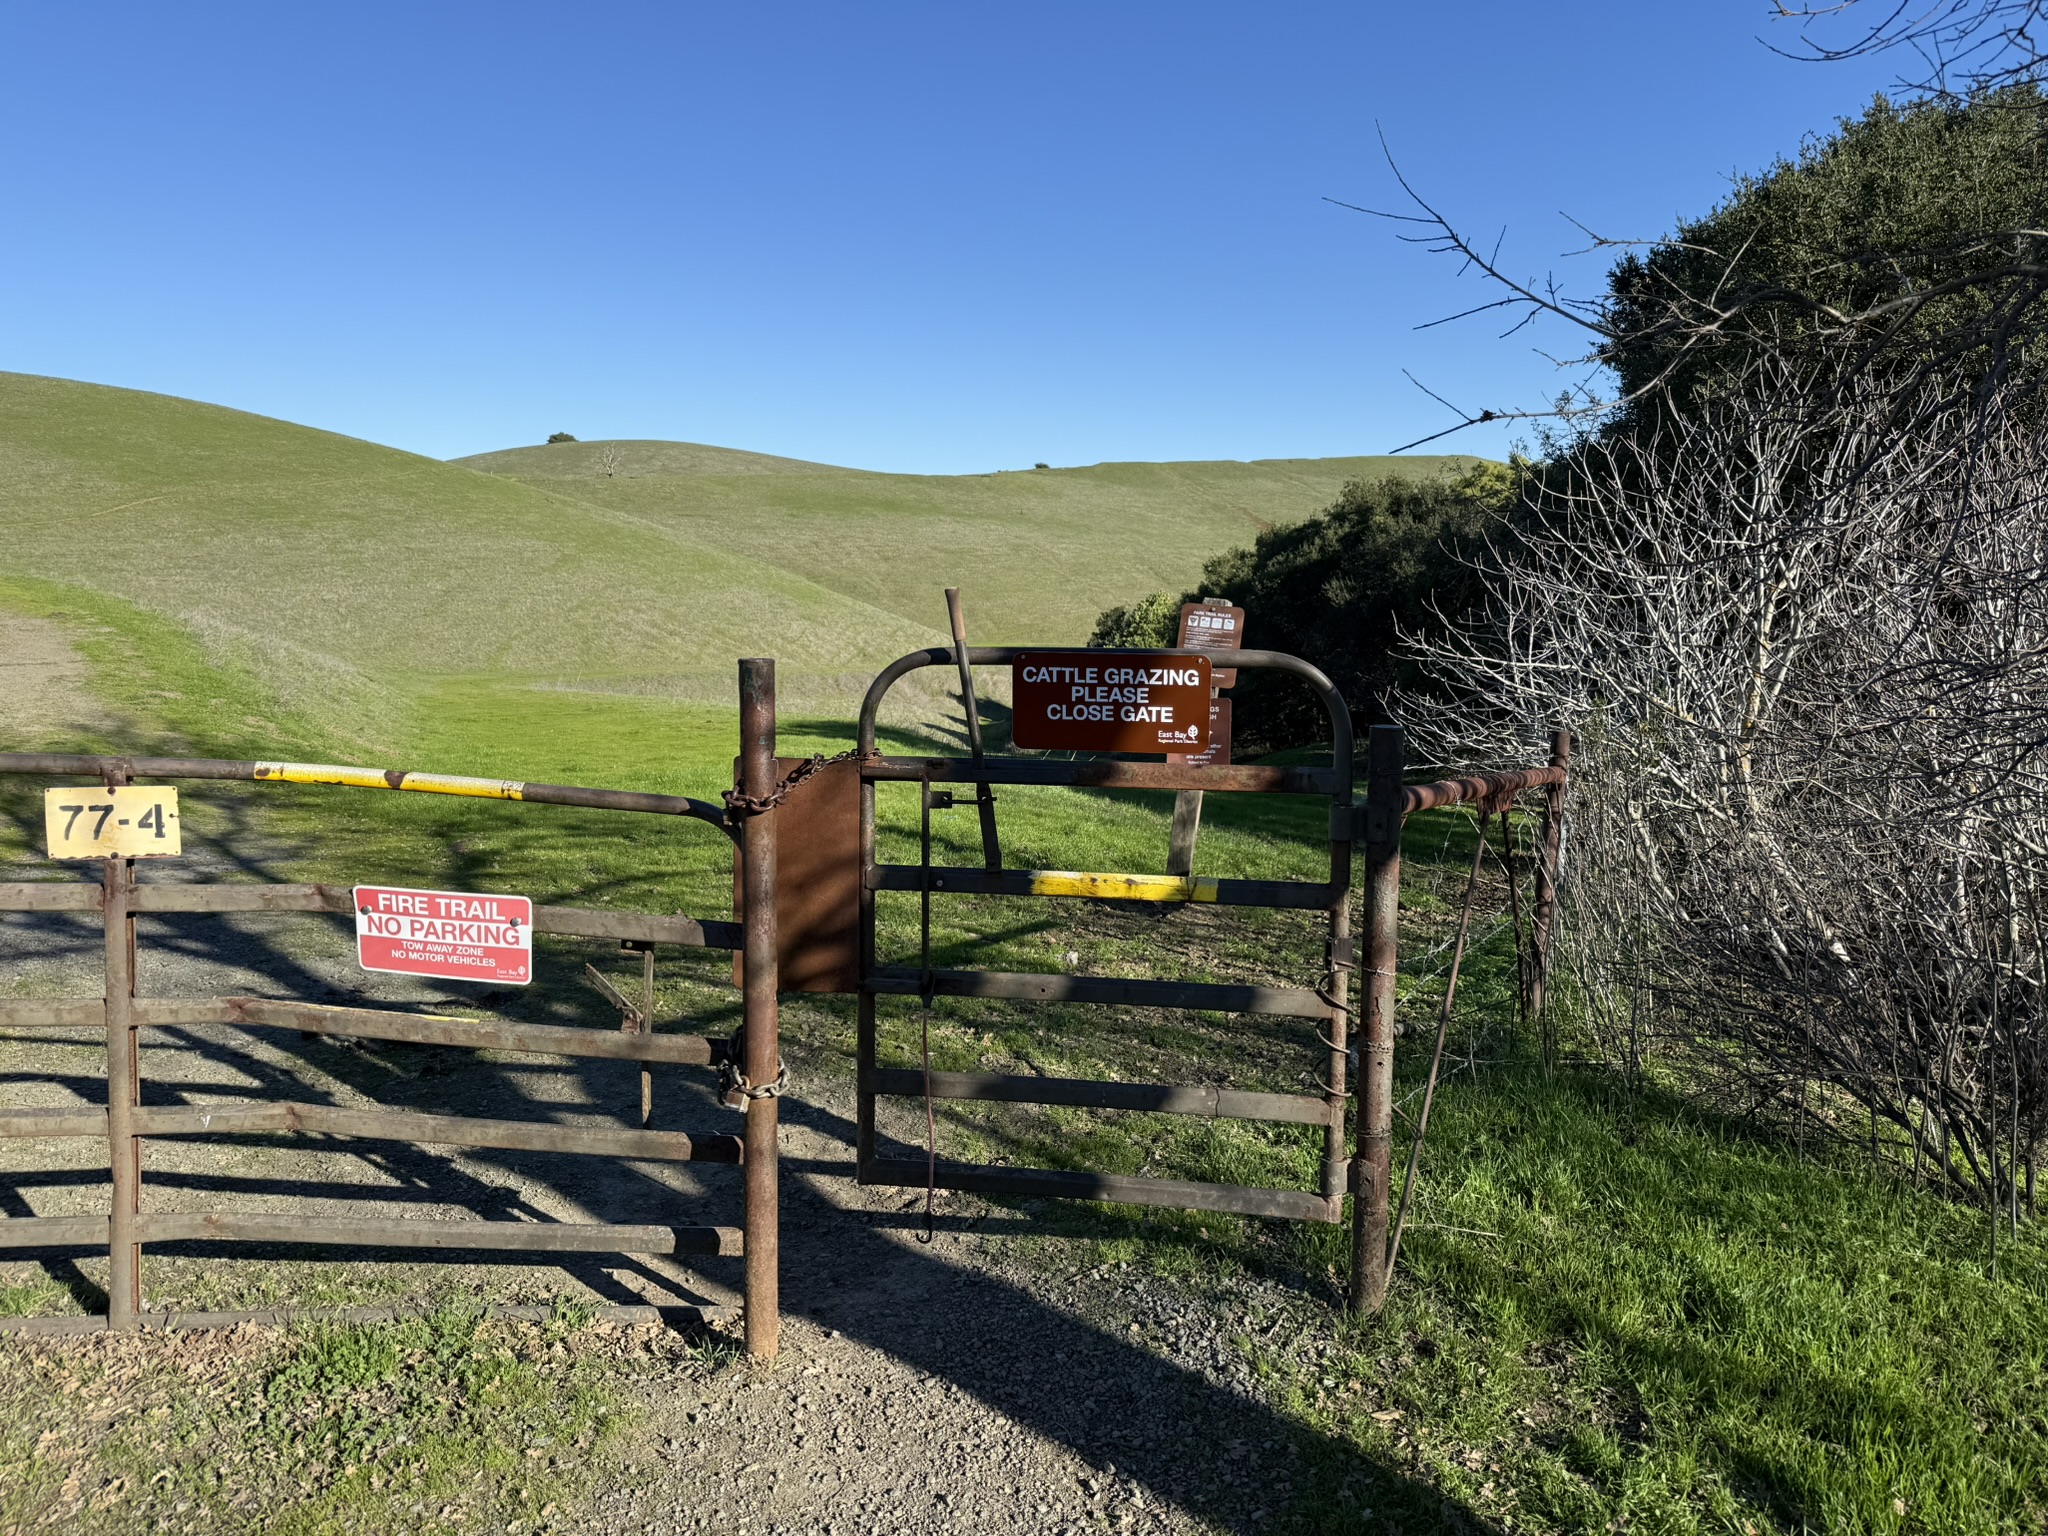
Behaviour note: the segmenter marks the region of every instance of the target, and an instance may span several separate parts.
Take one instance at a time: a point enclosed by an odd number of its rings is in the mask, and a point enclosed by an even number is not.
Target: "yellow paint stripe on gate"
[[[256,780],[401,790],[484,798],[522,800],[524,783],[471,777],[344,766],[274,762],[258,762],[253,772]]]
[[[1030,894],[1038,895],[1162,902],[1215,903],[1218,899],[1218,881],[1212,878],[1047,871],[1026,871]]]

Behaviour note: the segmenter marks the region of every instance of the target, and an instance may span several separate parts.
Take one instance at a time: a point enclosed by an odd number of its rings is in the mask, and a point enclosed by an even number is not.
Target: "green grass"
[[[1203,560],[1268,524],[1314,513],[1371,460],[1292,461],[1276,465],[1146,465],[993,477],[886,476],[808,465],[798,473],[729,473],[759,456],[654,444],[660,476],[555,475],[559,451],[489,457],[532,480],[435,461],[319,431],[170,397],[0,372],[0,503],[8,512],[0,573],[124,602],[187,630],[208,658],[259,677],[284,709],[316,714],[337,742],[382,752],[408,742],[449,686],[519,684],[730,704],[737,656],[776,656],[789,707],[845,714],[872,673],[901,653],[944,639],[941,586],[964,582],[976,638],[1078,644],[1102,607],[1194,579]],[[1422,474],[1438,461],[1399,461]]]
[[[940,587],[962,586],[973,639],[984,644],[1072,644],[1084,639],[1100,611],[1158,590],[1182,591],[1194,584],[1207,557],[1250,542],[1263,528],[1299,520],[1327,507],[1348,480],[1388,474],[1425,475],[1478,462],[1462,456],[1366,457],[1251,462],[1134,463],[946,477],[873,473],[672,443],[555,444],[477,456],[457,462],[632,515],[690,540],[715,545],[749,534],[748,553],[873,610],[918,625],[943,624]],[[599,473],[599,456],[609,453],[617,464],[611,475]]]
[[[378,1324],[311,1324],[290,1331],[112,1340],[93,1348],[42,1342],[0,1354],[0,1526],[74,1532],[261,1530],[288,1536],[350,1536],[427,1529],[525,1532],[563,1529],[569,1508],[603,1474],[609,1445],[628,1418],[620,1389],[634,1377],[658,1371],[669,1381],[718,1369],[731,1352],[651,1330],[589,1329],[585,1318],[566,1311],[545,1325],[492,1321],[457,1305],[414,1319]]]
[[[1519,1068],[1463,1081],[1441,1101],[1421,1216],[1385,1317],[1340,1328],[1326,1346],[1268,1363],[1293,1412],[1328,1438],[1413,1470],[1483,1515],[1534,1530],[1978,1532],[2041,1530],[2048,1507],[2048,1248],[2035,1231],[2007,1247],[1991,1280],[1986,1215],[1821,1162],[1662,1097],[1626,1098],[1597,1075],[1552,1083]],[[1336,1261],[1337,1233],[1303,1233],[1302,1241]],[[1304,1512],[1303,1528],[1331,1532],[1356,1527]]]

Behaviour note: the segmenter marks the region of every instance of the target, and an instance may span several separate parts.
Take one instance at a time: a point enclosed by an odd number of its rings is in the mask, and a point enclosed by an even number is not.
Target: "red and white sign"
[[[532,902],[526,897],[358,886],[354,890],[359,963],[366,970],[457,980],[522,985],[532,981]]]

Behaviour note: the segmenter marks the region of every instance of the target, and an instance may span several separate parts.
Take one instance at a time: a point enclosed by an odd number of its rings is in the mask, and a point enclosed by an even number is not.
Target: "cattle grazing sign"
[[[532,902],[526,897],[358,886],[354,890],[359,963],[366,970],[454,980],[523,985],[532,981]]]
[[[1022,749],[1129,753],[1147,755],[1200,752],[1207,746],[1211,679],[1209,659],[1158,652],[1073,650],[1023,652],[1012,662],[1013,744]]]

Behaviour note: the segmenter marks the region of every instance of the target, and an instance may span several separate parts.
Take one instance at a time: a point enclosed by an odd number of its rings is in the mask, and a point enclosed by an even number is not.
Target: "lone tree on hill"
[[[566,432],[556,432],[547,437],[547,444],[572,443],[578,441],[575,436]]]

